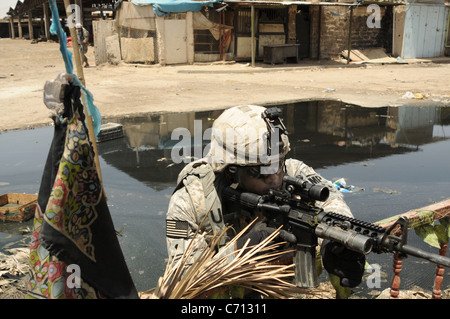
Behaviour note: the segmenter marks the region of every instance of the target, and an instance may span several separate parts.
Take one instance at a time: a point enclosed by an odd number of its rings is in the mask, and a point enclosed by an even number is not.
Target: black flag
[[[80,87],[68,84],[64,90],[64,112],[54,117],[55,127],[54,135],[43,174],[39,191],[30,251],[31,278],[29,282],[29,297],[42,298],[139,298],[126,264],[114,227],[94,159],[94,153],[85,124],[83,109],[80,99]]]

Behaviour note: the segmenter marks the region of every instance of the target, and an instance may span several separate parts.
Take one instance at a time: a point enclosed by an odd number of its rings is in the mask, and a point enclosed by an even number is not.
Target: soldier
[[[89,38],[89,32],[83,27],[82,27],[81,23],[77,23],[76,26],[76,30],[78,41],[81,60],[83,65],[84,62],[84,67],[89,67],[88,58],[87,60],[86,54],[88,50]]]
[[[168,207],[166,236],[168,253],[171,259],[182,255],[202,223],[201,230],[195,238],[201,248],[206,247],[209,240],[207,233],[219,233],[224,229],[226,224],[231,224],[237,233],[255,218],[255,212],[242,211],[234,215],[223,202],[221,194],[224,187],[231,185],[237,189],[261,195],[267,194],[269,190],[280,188],[284,174],[296,177],[300,176],[311,183],[329,187],[330,195],[326,201],[316,203],[326,211],[330,211],[353,217],[348,205],[343,201],[343,195],[334,188],[331,182],[325,179],[304,163],[295,159],[287,159],[286,156],[290,148],[286,128],[276,112],[260,106],[246,105],[227,109],[215,121],[212,128],[210,150],[205,157],[190,163],[180,172],[175,190]],[[344,249],[334,249],[336,243],[323,241],[321,251],[325,269],[341,278],[341,286],[354,287],[360,283],[364,270],[365,259],[363,255]],[[235,249],[240,249],[248,238],[251,245],[257,244],[274,231],[263,222],[258,222],[238,240]],[[282,231],[279,235],[280,239],[289,242],[292,235]],[[223,239],[223,245],[229,240],[229,236]]]

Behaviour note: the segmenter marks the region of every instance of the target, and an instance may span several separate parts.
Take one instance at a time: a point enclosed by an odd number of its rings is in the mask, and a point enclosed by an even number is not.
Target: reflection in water
[[[445,135],[433,135],[433,126],[444,125],[449,121],[450,112],[448,108],[427,107],[391,107],[369,108],[347,105],[340,102],[314,101],[280,105],[285,123],[288,129],[291,145],[290,157],[299,158],[316,169],[397,154],[401,154],[420,150],[421,145],[446,139]],[[174,113],[135,118],[113,119],[123,125],[124,138],[99,143],[99,153],[106,162],[156,190],[174,186],[178,173],[187,162],[206,154],[210,136],[209,128],[222,111]],[[186,139],[176,133],[180,128],[188,132],[190,149],[180,149],[185,146]],[[174,159],[174,154],[183,158],[183,164]]]
[[[113,122],[123,124],[124,138],[103,142],[98,144],[99,153],[105,161],[156,190],[161,190],[174,185],[178,174],[184,165],[195,158],[194,156],[203,153],[203,148],[210,138],[206,135],[203,141],[203,131],[211,127],[215,118],[220,115],[221,111],[212,111],[214,112],[180,113],[153,115],[135,118],[113,119]],[[187,155],[176,149],[179,145],[187,140],[177,135],[172,139],[172,132],[180,128],[187,132],[193,138],[188,141],[192,148]],[[179,154],[183,157],[184,162],[172,162],[172,152]]]
[[[371,222],[442,200],[450,196],[450,107],[395,107],[365,108],[327,101],[315,101],[280,105],[290,135],[291,149],[289,156],[304,161],[330,180],[345,178],[348,184],[357,185],[362,191],[345,194],[346,200],[356,217]],[[186,162],[203,153],[209,142],[208,129],[222,111],[209,111],[152,115],[133,118],[108,119],[123,125],[124,137],[99,143],[98,147],[105,191],[115,226],[122,235],[119,239],[131,273],[139,291],[154,287],[166,264],[165,215],[170,196],[175,186],[177,176],[185,163],[173,163],[172,151],[184,156]],[[10,152],[0,152],[0,193],[15,192],[37,193],[53,132],[51,127],[27,131],[13,131],[0,134],[0,146]],[[404,263],[402,279],[402,290],[420,282],[425,289],[431,289],[435,265],[419,263],[421,271],[414,271],[418,261],[409,257]],[[380,264],[387,274],[383,275],[382,289],[389,285],[391,276],[391,258],[387,256],[370,256],[367,262]],[[183,146],[179,134],[172,139],[172,134],[176,128],[182,128],[189,133],[190,152],[186,153],[176,148]],[[11,236],[0,236],[0,250],[11,243]],[[17,231],[0,224],[0,233],[17,235]],[[444,277],[444,287],[448,287],[450,278],[448,271]],[[420,247],[421,243],[410,236],[410,243]]]

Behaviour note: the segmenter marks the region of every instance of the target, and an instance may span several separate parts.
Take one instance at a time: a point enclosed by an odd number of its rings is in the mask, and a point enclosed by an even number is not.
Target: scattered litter
[[[428,97],[428,95],[420,93],[416,93],[415,95],[414,93],[414,99],[424,99]]]
[[[29,256],[29,250],[28,246],[23,248],[13,248],[4,250],[11,255],[3,254],[5,253],[0,253],[1,258],[2,262],[2,269],[7,269],[9,274],[13,276],[17,276],[24,275],[28,272],[29,268],[28,262]]]
[[[360,164],[360,165],[365,166],[375,166],[375,164],[371,163],[363,162],[361,163]]]
[[[419,93],[415,93],[415,94],[409,91],[408,91],[401,97],[404,99],[425,99],[429,96],[427,94]]]
[[[328,88],[327,87],[326,92],[331,92],[336,91],[336,89]]]
[[[382,188],[374,188],[373,191],[376,192],[383,192],[387,194],[400,194],[400,192],[395,190],[388,189]]]
[[[6,193],[1,195],[0,196],[0,219],[4,221],[9,221],[20,222],[28,220],[34,216],[34,209],[37,203],[37,194],[10,193]]]
[[[28,225],[26,228],[20,228],[19,230],[20,234],[24,235],[27,234],[31,233],[32,231]]]
[[[341,178],[333,182],[333,186],[339,191],[343,193],[350,193],[358,191],[364,191],[364,189],[362,188],[358,188],[352,185],[347,185],[345,179],[343,178]]]
[[[408,91],[401,97],[404,99],[410,99],[414,98],[414,94],[412,92]]]

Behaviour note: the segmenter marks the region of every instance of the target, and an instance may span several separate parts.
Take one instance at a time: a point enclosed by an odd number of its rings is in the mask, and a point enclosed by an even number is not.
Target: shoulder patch
[[[167,237],[176,238],[187,238],[188,236],[188,231],[189,225],[187,221],[173,220],[166,220],[166,235]]]
[[[319,184],[322,182],[322,177],[316,174],[312,175],[310,175],[306,177],[309,182],[314,185]]]

